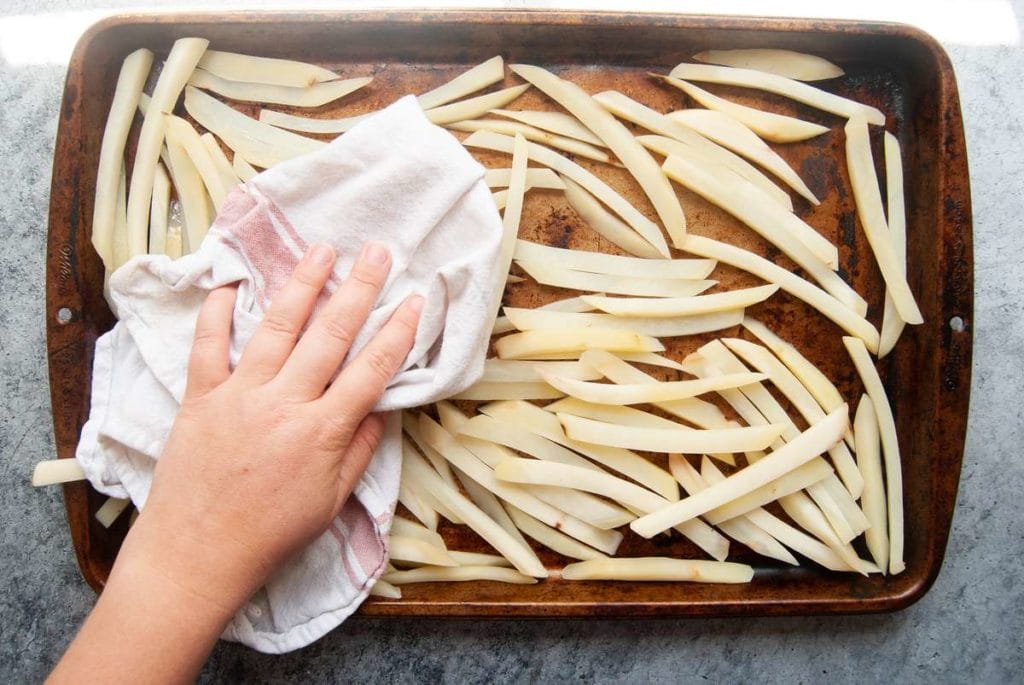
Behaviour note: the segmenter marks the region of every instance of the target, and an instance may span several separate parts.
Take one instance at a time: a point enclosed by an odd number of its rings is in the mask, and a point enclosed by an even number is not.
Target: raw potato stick
[[[442,478],[453,488],[457,488],[457,484],[446,459],[426,441],[422,433],[420,421],[417,414],[411,411],[403,411],[402,418],[402,424],[403,430],[415,446]]]
[[[898,140],[890,132],[884,132],[884,143],[888,221],[888,226],[894,248],[904,277],[906,276],[906,214],[903,181],[902,157]],[[880,360],[892,350],[903,331],[905,323],[899,316],[895,308],[895,304],[890,293],[886,292],[878,356]]]
[[[215,136],[208,132],[201,135],[200,138],[204,145],[215,167],[224,187],[229,191],[241,182],[240,178],[233,168],[232,163],[228,160]]]
[[[686,231],[686,220],[678,199],[670,184],[660,172],[657,164],[646,150],[636,141],[631,132],[602,107],[589,95],[573,83],[562,79],[539,67],[519,64],[510,67],[514,72],[537,87],[576,117],[589,129],[606,143],[637,181],[653,205],[666,230],[677,247]]]
[[[690,253],[715,259],[746,271],[772,283],[811,306],[844,330],[862,339],[869,350],[878,350],[879,332],[865,319],[854,312],[827,293],[787,270],[747,250],[707,238],[690,234],[683,248]]]
[[[519,529],[529,537],[544,546],[568,558],[582,560],[606,558],[604,554],[579,542],[555,529],[548,526],[510,505],[508,509],[508,514]]]
[[[235,153],[232,162],[232,168],[242,182],[247,182],[256,176],[259,172],[239,154]]]
[[[529,546],[509,516],[505,508],[496,496],[455,467],[453,467],[460,482],[470,500],[489,516],[510,535],[524,546]],[[463,559],[458,555],[449,551],[450,555],[461,565],[489,565],[510,566],[506,559],[500,556],[494,557],[502,562],[487,564],[480,559],[475,560]],[[481,557],[485,555],[476,555]]]
[[[482,414],[473,417],[460,428],[460,434],[471,437],[492,442],[529,455],[539,460],[560,463],[603,473],[602,469],[569,449],[563,447],[541,434],[521,425],[497,419],[487,414]]]
[[[802,103],[847,119],[857,115],[863,116],[867,123],[880,126],[885,126],[885,115],[877,109],[842,97],[798,81],[780,76],[752,70],[729,67],[689,64],[684,63],[676,66],[670,73],[671,77],[684,80],[715,83],[752,88],[781,95]]]
[[[495,350],[501,359],[527,359],[542,355],[571,352],[581,352],[591,349],[600,349],[629,352],[662,352],[666,347],[652,337],[627,331],[591,327],[587,328],[564,329],[559,331],[537,330],[518,333],[501,338],[495,344]]]
[[[34,468],[31,482],[33,486],[37,487],[84,480],[86,478],[85,473],[77,459],[69,458],[43,461],[36,464]]]
[[[682,297],[696,295],[716,285],[718,281],[691,279],[670,279],[590,273],[570,269],[550,261],[517,260],[516,264],[535,281],[545,285],[588,292],[600,291],[614,294],[653,297]]]
[[[851,118],[845,126],[847,162],[859,220],[868,239],[896,311],[905,322],[912,325],[923,323],[923,318],[907,282],[905,274],[905,260],[901,263],[885,218],[878,182],[872,157],[867,124],[863,118]]]
[[[528,156],[527,143],[524,137],[516,133],[513,144],[512,169],[508,191],[508,200],[502,218],[502,236],[497,263],[495,267],[496,282],[494,283],[489,308],[489,320],[494,320],[497,316],[505,286],[504,279],[510,268],[516,244],[526,188],[526,179]]]
[[[503,360],[491,358],[484,361],[484,371],[480,381],[496,383],[530,382],[543,380],[540,371],[545,370],[555,371],[561,375],[582,380],[595,380],[601,377],[600,373],[587,366],[574,361],[552,361],[544,362],[513,360]]]
[[[425,566],[403,571],[394,571],[383,574],[382,579],[386,582],[398,586],[414,583],[449,582],[488,581],[515,584],[537,584],[536,578],[521,573],[515,569],[492,566],[477,566],[433,567]]]
[[[406,537],[392,533],[388,541],[389,557],[393,563],[420,565],[447,566],[458,566],[457,562],[449,556],[445,550],[425,542],[421,539]]]
[[[453,101],[498,82],[504,78],[504,63],[501,56],[495,56],[461,74],[442,85],[418,96],[419,104],[425,109],[430,109]]]
[[[107,271],[113,272],[116,268],[113,256],[113,247],[115,220],[117,202],[116,198],[126,143],[139,99],[152,65],[153,53],[144,47],[129,54],[122,63],[103,134],[95,185],[96,189],[91,229],[91,242],[103,261]]]
[[[761,302],[767,299],[779,289],[779,285],[771,284],[756,287],[700,296],[653,298],[616,298],[604,296],[580,296],[584,301],[597,309],[616,316],[631,317],[677,317],[698,315],[747,307]]]
[[[527,170],[526,184],[533,188],[565,190],[565,185],[557,175],[549,169],[539,168],[531,168]],[[512,168],[496,168],[485,171],[485,181],[490,188],[501,187],[507,188],[510,182]]]
[[[272,58],[259,57],[235,53],[212,50],[207,50],[196,66],[224,79],[235,81],[294,87],[307,87],[319,82],[330,81],[340,78],[337,74],[316,65],[295,61]]]
[[[403,468],[400,484],[398,499],[401,504],[428,529],[436,531],[438,524],[438,516],[436,511],[418,495],[413,484]],[[412,447],[406,438],[403,438],[403,454]]]
[[[518,122],[495,119],[478,119],[474,120],[460,120],[446,124],[447,128],[466,132],[489,131],[507,135],[521,134],[528,139],[581,157],[604,163],[611,163],[612,159],[604,150],[578,140],[561,136]]]
[[[703,516],[712,526],[746,514],[752,510],[811,487],[833,474],[831,466],[822,459],[813,459],[807,463],[774,480],[707,512]],[[751,465],[760,461],[750,460]]]
[[[737,472],[722,482],[692,496],[671,504],[654,513],[642,517],[629,524],[632,530],[647,539],[669,528],[720,507],[771,482],[820,455],[840,439],[849,422],[844,408],[829,415],[824,421],[811,427],[800,436],[765,458]],[[718,448],[698,451],[703,452],[744,450]],[[747,449],[763,449],[767,444],[760,447],[752,447]],[[685,450],[666,450],[680,453]],[[747,428],[731,430],[758,430]]]
[[[855,338],[844,336],[843,341],[847,349],[874,407],[879,429],[885,468],[888,517],[889,555],[889,573],[895,575],[905,570],[905,563],[903,558],[904,544],[904,523],[903,500],[902,467],[896,427],[890,404],[880,377],[864,345]]]
[[[448,555],[458,562],[459,566],[488,566],[509,568],[512,565],[505,558],[498,555],[461,551],[453,550],[449,550]]]
[[[768,377],[761,373],[741,373],[700,379],[662,382],[655,384],[612,384],[581,381],[544,372],[545,380],[566,395],[596,404],[626,405],[673,401],[697,396],[722,389],[736,388],[763,380]]]
[[[561,267],[576,271],[607,275],[634,276],[639,273],[648,278],[690,280],[706,279],[716,267],[716,261],[706,259],[675,259],[627,257],[603,253],[554,247],[519,239],[516,245],[514,258],[521,261],[558,263]]]
[[[211,224],[211,220],[206,190],[201,176],[187,152],[176,135],[171,134],[165,141],[166,158],[168,162],[168,167],[182,210],[188,253],[197,251]]]
[[[565,197],[570,206],[583,221],[599,235],[626,252],[637,257],[652,259],[661,259],[665,254],[655,247],[631,227],[605,208],[591,193],[569,178],[564,177]]]
[[[612,558],[577,562],[568,565],[562,570],[561,577],[566,580],[658,581],[665,582],[742,583],[749,583],[753,578],[754,572],[751,566],[732,562],[689,560],[660,557],[641,557],[639,558]]]
[[[781,49],[755,49],[707,50],[692,56],[696,61],[734,67],[758,70],[801,81],[814,81],[831,79],[844,75],[844,70],[825,59],[814,55]]]
[[[680,89],[704,107],[726,114],[747,126],[763,139],[778,143],[786,143],[806,140],[828,132],[829,128],[792,117],[764,111],[738,104],[717,96],[695,85],[676,78],[654,75],[670,85]]]
[[[166,128],[166,134],[169,146],[173,143],[183,147],[191,160],[193,165],[200,175],[215,209],[218,211],[226,198],[229,187],[225,185],[223,177],[218,170],[206,146],[195,129],[185,120],[173,115],[166,115],[167,119]]]
[[[392,520],[392,524],[390,532],[390,536],[400,536],[406,538],[414,538],[441,550],[446,550],[447,548],[443,538],[434,530],[428,528],[420,524],[400,516],[395,516]]]
[[[690,454],[724,452],[740,452],[764,449],[778,437],[782,427],[772,426],[708,429],[704,430],[639,428],[619,426],[565,414],[558,414],[568,437],[579,441],[651,452],[677,452]]]
[[[164,115],[172,112],[182,89],[208,45],[208,40],[197,38],[183,38],[175,41],[165,62],[152,94],[140,132],[130,181],[127,204],[127,222],[129,257],[147,252],[148,223],[155,170],[164,136],[165,124]]]
[[[168,226],[168,216],[170,205],[171,184],[167,173],[162,164],[158,162],[155,171],[153,192],[151,204],[149,227],[148,254],[164,254],[166,250],[166,241]]]
[[[517,111],[502,109],[493,109],[491,113],[566,137],[573,138],[594,145],[604,147],[605,143],[573,116],[562,112],[536,111]]]
[[[371,596],[389,599],[401,599],[402,595],[399,588],[379,578],[374,584],[369,593]]]
[[[452,397],[456,400],[490,401],[497,400],[531,400],[556,399],[564,396],[563,392],[542,381],[502,382],[480,381]]]
[[[104,528],[109,528],[121,515],[128,507],[131,503],[131,499],[125,499],[109,497],[100,508],[96,511],[95,518]]]
[[[522,309],[505,307],[504,311],[511,327],[519,331],[538,330],[560,330],[566,328],[584,328],[592,326],[602,328],[630,331],[658,338],[693,335],[720,330],[738,325],[745,315],[742,308],[691,316],[675,317],[620,317],[603,313],[577,313],[544,311],[539,309]]]
[[[317,107],[338,100],[372,82],[372,77],[364,77],[315,83],[309,86],[297,87],[234,81],[223,78],[197,67],[187,82],[193,86],[214,92],[226,98],[237,101],[287,105],[306,108]]]
[[[887,530],[886,499],[882,473],[879,430],[875,408],[869,396],[862,395],[855,415],[854,428],[857,450],[857,461],[865,482],[862,503],[864,513],[870,523],[865,535],[867,547],[876,564],[883,569],[888,569],[889,544]]]

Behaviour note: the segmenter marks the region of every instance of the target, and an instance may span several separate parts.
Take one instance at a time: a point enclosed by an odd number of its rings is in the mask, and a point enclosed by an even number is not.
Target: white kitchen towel
[[[409,294],[421,293],[426,299],[413,350],[375,409],[396,410],[427,403],[463,390],[480,377],[491,323],[488,308],[501,236],[501,223],[480,166],[449,133],[429,122],[411,96],[371,117],[323,149],[269,169],[231,193],[198,251],[175,261],[162,256],[139,256],[111,275],[110,293],[121,320],[96,343],[90,417],[83,430],[77,456],[94,487],[110,496],[129,497],[143,508],[154,471],[182,398],[196,315],[208,292],[222,285],[239,283],[230,354],[234,365],[275,292],[281,287],[310,244],[323,241],[334,245],[339,256],[328,292],[341,283],[368,239],[388,245],[393,265],[382,293],[349,356],[356,354]],[[388,535],[398,492],[401,458],[399,421],[392,416],[373,461],[331,529],[278,572],[235,618],[223,635],[265,652],[281,653],[305,646],[338,625],[360,605],[386,564]]]

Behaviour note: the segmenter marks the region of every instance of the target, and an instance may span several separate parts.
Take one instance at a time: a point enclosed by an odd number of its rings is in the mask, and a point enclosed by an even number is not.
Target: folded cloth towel
[[[427,298],[413,349],[375,409],[382,411],[401,409],[430,402],[465,389],[481,375],[490,326],[488,307],[501,236],[501,223],[479,165],[448,132],[429,123],[412,97],[400,100],[319,151],[269,169],[231,193],[198,251],[175,261],[162,256],[139,256],[110,277],[110,293],[121,320],[96,343],[90,416],[76,454],[93,486],[110,496],[129,497],[140,507],[144,506],[154,470],[182,399],[196,315],[208,292],[222,285],[239,282],[231,348],[232,364],[236,363],[268,304],[311,243],[332,243],[339,255],[333,278],[338,283],[350,270],[365,240],[383,241],[391,250],[393,265],[384,289],[349,356],[357,353],[410,293],[421,293]],[[222,636],[275,654],[303,647],[337,626],[360,605],[386,564],[388,535],[398,492],[401,458],[399,422],[392,416],[373,461],[332,527],[277,574],[236,616]]]

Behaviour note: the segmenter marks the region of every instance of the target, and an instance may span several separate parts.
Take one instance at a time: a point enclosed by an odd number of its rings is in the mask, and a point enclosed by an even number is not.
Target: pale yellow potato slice
[[[816,137],[829,131],[827,127],[805,121],[792,117],[764,111],[736,103],[715,95],[695,85],[679,79],[651,74],[653,76],[683,91],[701,105],[707,108],[728,115],[749,128],[762,138],[769,141],[779,143],[797,142]]]
[[[481,378],[481,382],[502,383],[516,383],[544,381],[539,372],[546,370],[554,372],[560,375],[581,380],[595,380],[601,377],[600,373],[588,366],[571,361],[567,362],[557,361],[541,362],[513,360],[503,360],[491,358],[484,361],[484,373]],[[525,311],[537,311],[535,310],[521,310]]]
[[[640,557],[636,558],[613,558],[575,562],[562,569],[561,576],[563,580],[592,581],[640,581],[673,582],[729,583],[733,584],[748,583],[753,579],[754,571],[749,565],[732,562],[693,560],[659,557]]]
[[[224,141],[226,145],[252,165],[266,168],[295,157],[322,149],[326,143],[301,136],[271,126],[246,116],[194,87],[187,87],[185,93],[185,109],[198,123]]]
[[[479,566],[510,567],[511,565],[506,558],[497,555],[453,550],[449,550],[448,553],[451,558],[458,562],[459,566]]]
[[[457,483],[446,459],[439,451],[426,441],[422,433],[420,420],[417,414],[411,411],[402,411],[402,427],[405,434],[444,481],[454,488],[457,488]]]
[[[453,467],[466,495],[483,511],[515,539],[525,546],[529,545],[513,522],[501,502],[495,495],[462,472]],[[496,557],[506,563],[492,564],[486,563],[482,560],[472,561],[463,561],[457,556],[452,553],[452,557],[462,565],[497,565],[506,566],[511,565],[502,557]]]
[[[672,279],[590,273],[567,268],[552,260],[527,260],[517,259],[516,263],[536,282],[550,286],[590,292],[599,291],[618,294],[653,297],[686,297],[696,295],[716,285],[718,281],[690,279]]]
[[[531,142],[528,146],[530,158],[579,184],[629,224],[637,233],[654,247],[665,259],[670,256],[667,244],[658,225],[647,218],[606,183],[593,174],[574,162],[548,148]],[[503,152],[512,153],[513,138],[488,131],[480,131],[472,134],[462,141],[465,147],[475,147]]]
[[[703,516],[709,523],[716,525],[746,514],[750,511],[814,486],[835,473],[830,465],[822,459],[815,458],[774,480],[707,512]]]
[[[389,599],[401,599],[402,595],[400,588],[379,578],[371,588],[369,592],[371,596]]]
[[[122,63],[103,134],[95,184],[95,193],[91,232],[91,242],[103,261],[108,272],[117,269],[113,255],[113,246],[118,187],[127,139],[143,87],[149,74],[154,55],[150,50],[142,48],[130,53]]]
[[[885,159],[888,225],[893,245],[904,277],[906,276],[906,212],[903,182],[902,156],[898,140],[890,132],[884,132],[884,155]],[[891,295],[887,292],[885,298],[878,357],[883,358],[892,350],[906,325],[897,312]]]
[[[34,468],[31,483],[36,487],[52,485],[83,480],[87,477],[80,464],[76,459],[55,459],[38,462]]]
[[[638,182],[644,192],[650,200],[669,235],[677,247],[686,231],[686,220],[677,196],[669,183],[660,172],[657,164],[651,156],[635,139],[630,131],[618,121],[583,90],[573,83],[566,81],[539,67],[519,64],[509,67],[517,74],[537,87],[579,119],[582,124],[603,140]]]
[[[518,239],[515,251],[515,259],[532,262],[552,262],[571,270],[600,274],[628,276],[642,275],[648,278],[671,279],[704,279],[713,271],[716,265],[715,260],[699,259],[649,259],[554,247]]]
[[[905,260],[899,258],[892,235],[886,221],[872,155],[867,124],[863,118],[857,117],[849,120],[845,126],[847,163],[859,220],[874,254],[894,307],[902,320],[911,325],[923,323],[923,318],[906,279]]]
[[[584,303],[579,297],[576,296],[554,301],[536,308],[537,310],[548,311],[554,311],[578,313],[592,311],[593,307]],[[496,319],[492,331],[492,335],[496,335],[513,331],[515,328],[505,316],[501,316]]]
[[[364,87],[372,81],[372,77],[364,77],[320,82],[307,86],[297,87],[228,80],[197,67],[188,80],[189,85],[214,92],[226,98],[237,101],[287,105],[298,107],[317,107],[335,101]]]
[[[556,416],[548,411],[527,402],[514,401],[510,402],[492,402],[479,410],[490,417],[530,430],[558,444],[573,450],[610,469],[626,476],[670,501],[675,501],[680,496],[672,475],[652,462],[629,450],[582,443],[569,439],[565,434]]]
[[[173,115],[165,115],[167,119],[166,132],[169,149],[172,144],[182,145],[200,176],[215,209],[219,210],[225,199],[229,188],[225,185],[223,177],[218,170],[199,134],[188,122],[181,118]]]
[[[225,188],[229,191],[242,182],[221,148],[215,136],[210,133],[204,133],[200,137],[218,173]]]
[[[516,244],[526,188],[526,180],[528,156],[527,142],[523,136],[517,133],[513,139],[512,170],[508,191],[508,198],[502,218],[502,236],[497,263],[494,270],[495,279],[489,305],[489,320],[495,320],[498,314],[505,286],[505,277],[509,273]]]
[[[562,352],[580,352],[590,349],[600,349],[630,352],[664,352],[664,346],[654,338],[632,332],[591,327],[587,328],[552,330],[538,330],[516,333],[499,339],[495,344],[495,350],[501,359],[522,359],[537,355],[546,355]]]
[[[390,536],[400,536],[406,538],[414,538],[441,550],[446,550],[447,547],[442,537],[434,530],[432,530],[421,524],[400,516],[395,516],[392,520]]]
[[[212,222],[206,189],[201,176],[183,145],[174,134],[165,139],[166,157],[170,174],[181,206],[188,252],[194,252],[198,250]]]
[[[862,339],[869,350],[878,350],[879,333],[873,325],[824,291],[789,271],[747,250],[707,238],[689,234],[683,249],[694,254],[715,259],[746,271],[772,283],[811,306],[844,330]]]
[[[208,40],[197,38],[183,38],[175,41],[165,62],[151,96],[139,135],[129,187],[127,203],[127,224],[129,257],[147,252],[148,226],[154,175],[165,132],[165,114],[172,112],[182,89],[208,45]]]
[[[847,349],[874,407],[879,429],[885,468],[888,520],[889,550],[889,573],[895,575],[905,570],[904,554],[904,520],[902,471],[901,458],[896,427],[890,404],[884,386],[865,346],[856,338],[844,337],[843,342]]]
[[[740,452],[763,449],[776,440],[782,427],[772,425],[766,426],[694,430],[681,427],[677,429],[638,428],[605,423],[566,414],[558,414],[568,437],[579,441],[651,452],[675,452],[691,454],[698,453]]]
[[[259,172],[247,161],[240,155],[240,154],[234,153],[232,161],[232,169],[242,182],[247,182],[256,176]]]
[[[497,419],[489,415],[482,414],[473,417],[462,426],[458,434],[496,443],[534,457],[539,460],[560,463],[598,472],[604,472],[601,468],[576,453],[533,431],[532,428]]]
[[[332,81],[340,78],[338,74],[313,64],[283,59],[259,57],[235,53],[212,50],[207,50],[199,61],[197,66],[217,76],[234,81],[284,86],[299,88],[311,86],[319,82]]]
[[[596,146],[605,147],[604,141],[587,128],[574,116],[561,112],[494,109],[491,113],[563,136],[576,139]]]
[[[464,132],[489,131],[506,135],[520,134],[530,140],[582,157],[609,164],[613,159],[604,150],[578,140],[561,136],[518,122],[496,119],[455,120],[446,124],[447,128]]]
[[[114,269],[118,268],[126,262],[130,256],[126,209],[127,195],[127,179],[126,164],[122,162],[115,199],[114,226],[112,238],[112,257]],[[109,278],[109,272],[107,272],[106,278]],[[105,283],[105,290],[109,284]]]
[[[430,498],[440,503],[458,515],[472,529],[512,563],[514,567],[524,574],[537,577],[547,577],[547,572],[531,549],[524,546],[503,529],[461,493],[446,482],[417,453],[407,453],[404,457],[410,476],[419,481]],[[432,440],[436,437],[432,433],[426,437]],[[438,431],[445,432],[438,425]]]
[[[861,501],[864,513],[870,524],[865,533],[865,540],[869,551],[876,564],[883,569],[888,569],[889,542],[887,530],[886,497],[882,473],[880,445],[880,435],[875,408],[869,396],[863,394],[857,408],[854,421],[854,432],[857,450],[857,462],[863,476],[865,485]]]
[[[760,139],[756,134],[743,124],[724,114],[711,110],[692,109],[676,111],[668,114],[669,118],[684,124],[709,139],[762,166],[783,181],[791,188],[814,205],[820,202],[795,171],[790,167],[786,161]]]
[[[408,511],[428,529],[436,531],[439,522],[437,512],[432,506],[419,492],[420,487],[409,477],[403,465],[400,481],[398,500]],[[405,454],[415,449],[407,436],[402,435],[402,443],[403,459]]]
[[[457,562],[448,555],[445,549],[437,547],[421,539],[403,536],[391,533],[388,544],[390,561],[395,564],[446,566],[459,566]]]
[[[563,392],[542,381],[502,382],[479,381],[451,398],[458,400],[489,401],[496,400],[531,400],[554,399],[564,396]]]
[[[512,326],[521,331],[549,329],[582,328],[593,326],[609,329],[620,329],[657,337],[685,336],[725,329],[740,324],[744,315],[744,309],[737,309],[698,315],[671,318],[659,317],[618,317],[610,314],[557,312],[506,307],[504,310]]]
[[[661,259],[668,253],[661,251],[645,239],[631,227],[605,208],[594,196],[577,183],[566,177],[563,181],[566,200],[579,217],[593,230],[599,235],[626,252],[641,258],[654,259]]]
[[[606,555],[541,522],[511,505],[508,508],[508,513],[515,524],[524,534],[542,545],[566,557],[581,560],[606,558]]]
[[[885,115],[879,110],[789,78],[754,70],[720,66],[689,64],[684,63],[676,66],[670,73],[670,77],[691,81],[706,82],[752,88],[784,96],[820,110],[845,118],[861,115],[871,125],[885,126]]]
[[[565,186],[559,176],[549,169],[539,168],[529,168],[526,174],[526,185],[533,188],[564,190]],[[509,186],[512,170],[511,168],[496,168],[485,171],[485,181],[490,188],[505,188]]]
[[[713,510],[766,485],[812,460],[841,439],[849,421],[845,408],[832,413],[823,421],[809,428],[799,437],[757,462],[737,472],[718,484],[709,487],[705,490],[638,519],[629,524],[632,530],[645,538],[649,538],[669,528]],[[697,450],[701,452],[757,450],[762,449],[779,435],[776,428],[765,435],[775,435],[762,446],[736,449],[717,449]],[[715,431],[721,434],[724,430],[741,431],[760,430],[756,428],[726,429]],[[665,450],[677,452],[686,452],[689,450]]]
[[[684,297],[647,298],[633,297],[629,298],[600,296],[580,296],[583,300],[597,309],[616,316],[631,317],[672,317],[691,316],[738,309],[762,302],[767,299],[779,289],[778,285],[772,284],[714,294]]]
[[[109,528],[131,504],[131,500],[112,497],[109,497],[100,507],[95,514],[95,519],[105,528]]]
[[[500,81],[504,79],[504,63],[501,56],[495,56],[461,74],[442,85],[418,96],[419,103],[425,110],[449,103]]]
[[[615,356],[624,361],[677,370],[682,370],[681,365],[676,361],[661,355],[649,352],[632,353],[622,352],[618,352]]]
[[[165,254],[172,259],[176,259],[182,256],[184,252],[182,226],[183,217],[179,201],[172,200],[168,218],[167,233],[165,241]]]
[[[567,395],[595,404],[625,405],[672,401],[697,396],[722,389],[739,387],[766,379],[766,375],[759,373],[744,373],[718,376],[713,378],[663,382],[655,384],[613,384],[582,381],[558,376],[552,373],[544,373],[547,382]]]
[[[149,224],[148,254],[164,254],[166,250],[166,239],[168,227],[168,217],[170,206],[171,183],[168,175],[162,164],[158,162],[155,172]]]
[[[564,413],[604,422],[637,427],[666,428],[679,428],[682,424],[642,410],[627,406],[593,403],[574,397],[566,397],[547,405],[542,409],[553,414]]]
[[[706,173],[725,183],[733,183],[737,175],[758,188],[787,211],[792,211],[794,206],[790,195],[758,169],[738,156],[723,148],[711,145],[696,145],[663,135],[645,135],[636,137],[638,141],[648,149],[664,157],[675,156],[685,159],[697,165]]]
[[[409,570],[388,572],[381,577],[384,581],[397,586],[415,583],[450,582],[489,581],[512,584],[537,584],[536,578],[522,573],[514,569],[494,566],[458,566],[456,567],[421,567]]]
[[[702,62],[727,66],[757,70],[774,74],[799,81],[814,81],[831,79],[841,76],[845,73],[840,67],[821,57],[804,53],[782,49],[746,48],[747,49],[707,50],[694,55],[693,59]]]
[[[780,249],[806,271],[828,291],[856,312],[862,315],[867,311],[866,303],[834,272],[838,265],[838,249],[813,228],[794,214],[772,202],[756,187],[740,178],[722,179],[706,173],[697,165],[673,155],[666,158],[663,169],[669,177],[726,211]]]

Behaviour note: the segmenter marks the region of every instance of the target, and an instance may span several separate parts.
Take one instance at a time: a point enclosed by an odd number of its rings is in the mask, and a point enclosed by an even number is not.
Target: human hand
[[[378,296],[390,268],[390,257],[383,245],[368,243],[349,276],[303,334],[303,329],[332,270],[336,255],[329,246],[313,246],[274,300],[233,373],[228,367],[228,349],[235,288],[225,287],[211,293],[199,314],[183,403],[156,471],[148,502],[121,550],[126,564],[141,565],[218,608],[225,620],[287,559],[328,528],[356,484],[376,448],[383,429],[384,415],[369,413],[411,349],[423,303],[420,296],[409,297],[359,355],[331,382]]]

